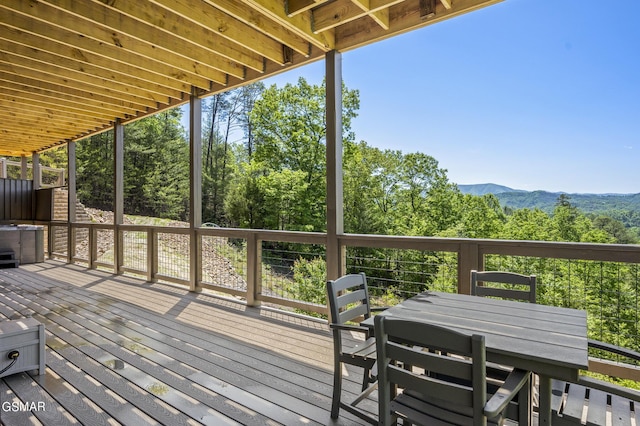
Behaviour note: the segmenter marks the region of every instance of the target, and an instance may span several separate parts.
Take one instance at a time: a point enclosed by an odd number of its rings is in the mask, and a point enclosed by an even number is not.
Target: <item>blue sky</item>
[[[506,0],[501,3],[416,31],[343,54],[343,78],[348,88],[360,90],[361,108],[353,126],[357,139],[383,149],[398,149],[404,152],[423,152],[436,158],[453,183],[464,184],[493,182],[518,189],[600,193],[640,193],[640,12],[640,0],[606,2],[591,0]],[[320,83],[325,72],[322,61],[269,79],[265,83],[281,86],[302,76],[312,83]]]

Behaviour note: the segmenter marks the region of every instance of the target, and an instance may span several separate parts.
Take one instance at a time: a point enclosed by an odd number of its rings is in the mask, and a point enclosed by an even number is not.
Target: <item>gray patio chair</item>
[[[636,425],[640,425],[640,391],[625,387],[589,376],[581,375],[576,383],[572,383],[558,380],[552,380],[552,421],[554,425],[581,425],[585,424],[594,426],[631,425],[633,418]],[[594,340],[588,340],[589,348],[596,349],[610,354],[614,354],[630,360],[640,361],[640,353],[628,349]],[[637,370],[639,366],[634,366],[630,367]],[[590,357],[590,364],[595,360]]]
[[[328,280],[327,285],[327,293],[330,315],[330,326],[333,332],[334,350],[334,380],[331,415],[333,419],[338,418],[340,407],[368,422],[376,425],[378,421],[357,406],[377,387],[375,371],[376,350],[373,332],[370,328],[358,325],[358,323],[371,316],[372,309],[369,302],[369,295],[365,273],[345,275],[336,280]],[[343,363],[363,368],[362,389],[363,393],[353,401],[345,402],[341,400],[343,376],[342,375]],[[354,345],[348,345],[353,339],[345,339],[343,334],[353,332],[362,334],[363,339]]]
[[[498,271],[481,271],[471,270],[471,289],[472,295],[496,297],[506,299],[510,299],[528,301],[531,303],[536,303],[536,275],[524,275],[515,273]],[[484,285],[478,285],[480,281]]]
[[[432,324],[387,316],[376,316],[375,321],[375,330],[378,364],[379,425],[394,425],[399,417],[410,424],[423,425],[446,424],[483,426],[489,424],[504,424],[504,414],[508,406],[518,394],[528,402],[531,373],[517,369],[512,371],[499,389],[489,397],[486,374],[486,358],[484,336],[478,335],[469,336]],[[522,414],[520,418],[530,420],[530,412]],[[399,365],[412,365],[409,369]],[[531,408],[526,403],[526,410]]]

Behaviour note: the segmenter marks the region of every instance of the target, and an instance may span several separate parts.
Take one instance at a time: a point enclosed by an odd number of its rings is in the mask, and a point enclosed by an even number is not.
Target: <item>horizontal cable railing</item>
[[[366,275],[373,306],[389,306],[427,290],[447,292],[457,292],[457,257],[455,253],[443,251],[405,249],[393,248],[348,247],[346,251],[346,273],[359,273],[363,271]]]
[[[537,279],[537,288],[536,295],[537,303],[548,305],[568,307],[588,311],[589,338],[633,349],[637,351],[640,347],[639,321],[640,303],[640,264],[623,262],[566,259],[497,255],[486,255],[485,260],[485,269],[509,271],[525,274],[535,274]]]

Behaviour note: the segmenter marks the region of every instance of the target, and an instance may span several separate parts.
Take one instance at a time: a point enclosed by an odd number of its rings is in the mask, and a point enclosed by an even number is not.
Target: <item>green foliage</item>
[[[323,231],[326,226],[325,196],[326,178],[326,157],[325,86],[311,86],[302,77],[296,86],[289,84],[280,89],[274,86],[264,90],[254,104],[249,116],[252,137],[251,150],[238,165],[240,172],[235,180],[230,184],[228,198],[225,202],[225,212],[230,224],[241,225],[250,223],[273,229]],[[358,106],[357,92],[343,88],[343,134],[350,135],[350,123]],[[254,214],[259,207],[262,211],[259,219]]]
[[[113,178],[114,180],[113,169],[113,130],[112,130],[90,137],[79,142],[76,147],[77,179],[77,192],[78,200],[85,204],[86,206],[110,211],[113,210]]]
[[[300,257],[294,262],[293,271],[293,280],[301,300],[312,303],[321,304],[326,304],[326,296],[325,283],[327,278],[326,269],[326,263],[324,259],[320,257],[316,257],[310,260]]]
[[[124,127],[124,197],[125,213],[160,217],[183,220],[187,217],[189,188],[188,164],[189,160],[188,149],[180,123],[181,113],[179,109],[174,109],[133,122]],[[88,206],[108,210],[113,209],[113,130],[82,140],[77,146],[77,188],[79,200]]]
[[[497,199],[492,194],[481,196],[467,195],[459,195],[455,198],[457,202],[455,207],[459,212],[457,215],[458,219],[453,228],[447,230],[438,234],[444,236],[467,238],[499,238],[503,231],[506,220],[506,216],[502,210]]]
[[[638,241],[640,222],[640,194],[571,194],[571,204],[586,214],[594,217],[601,216],[609,217],[620,222],[626,227],[634,241]],[[515,210],[525,208],[538,208],[550,214],[554,211],[560,194],[541,191],[528,192],[522,191],[515,192],[499,192],[496,196],[504,206]]]

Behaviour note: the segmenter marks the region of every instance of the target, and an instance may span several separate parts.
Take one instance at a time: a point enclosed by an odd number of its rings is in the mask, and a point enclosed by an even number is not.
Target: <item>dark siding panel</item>
[[[15,220],[33,220],[33,182],[29,180],[0,179],[0,220],[8,221]]]

